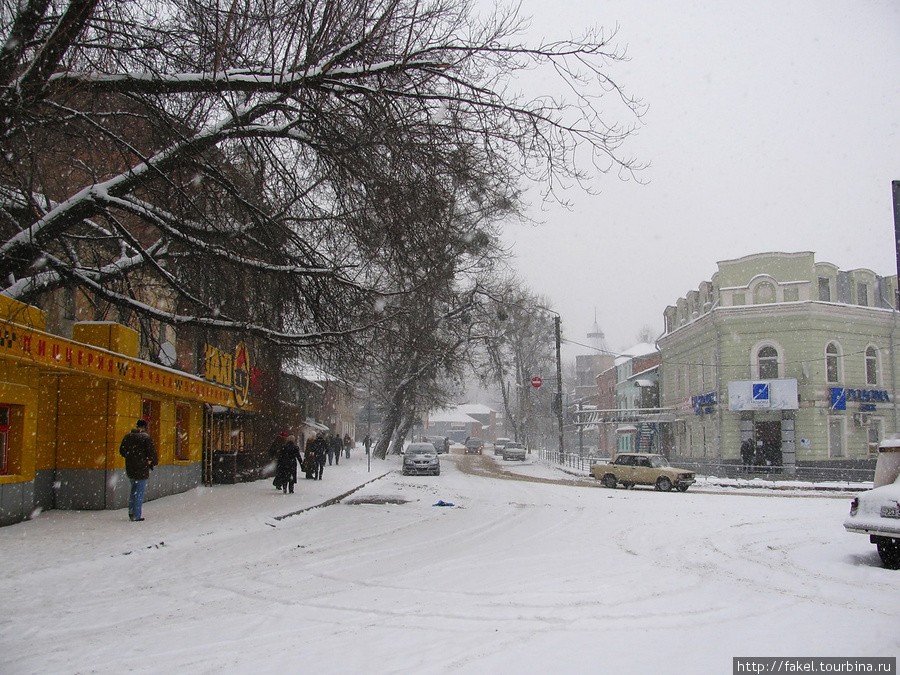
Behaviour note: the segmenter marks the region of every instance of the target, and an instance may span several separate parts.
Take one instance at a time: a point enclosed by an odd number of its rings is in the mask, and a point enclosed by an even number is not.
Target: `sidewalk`
[[[165,546],[184,539],[196,540],[203,537],[218,538],[267,526],[277,527],[286,517],[330,503],[399,468],[399,458],[372,459],[369,471],[365,451],[361,446],[351,452],[351,459],[342,458],[339,465],[325,466],[322,481],[306,480],[301,472],[293,494],[286,494],[274,488],[271,478],[253,482],[195,488],[186,492],[145,502],[143,510],[145,522],[129,522],[126,509],[90,511],[53,510],[36,513],[31,520],[0,528],[0,550],[4,551],[5,562],[12,570],[35,561],[35,553],[49,565],[59,563],[63,559],[72,562],[104,555],[123,555],[142,548]]]

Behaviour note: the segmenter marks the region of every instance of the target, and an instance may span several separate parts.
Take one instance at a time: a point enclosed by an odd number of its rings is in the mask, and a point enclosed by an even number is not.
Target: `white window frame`
[[[843,459],[847,457],[846,440],[846,418],[837,416],[832,416],[828,418],[827,434],[828,432],[828,454],[829,458],[838,459]],[[838,439],[839,443],[839,450],[840,454],[835,454],[834,449],[834,435],[836,431],[839,435]]]
[[[783,377],[784,373],[784,350],[778,343],[771,340],[762,340],[753,346],[750,353],[751,361],[751,379],[779,379]],[[776,353],[777,373],[775,378],[762,377],[759,367],[759,352],[765,347],[770,347],[774,349]]]
[[[838,340],[830,340],[826,343],[825,350],[825,375],[826,383],[831,384],[838,384],[843,382],[843,351],[842,346]],[[835,361],[836,379],[829,379],[829,359],[834,357]],[[828,349],[830,345],[834,345],[836,349],[836,354],[830,356]]]
[[[882,381],[881,374],[881,364],[880,351],[877,346],[873,344],[866,345],[864,352],[864,366],[866,385],[877,385]],[[874,377],[874,381],[870,381],[869,372],[869,363],[870,361],[869,350],[874,350]]]

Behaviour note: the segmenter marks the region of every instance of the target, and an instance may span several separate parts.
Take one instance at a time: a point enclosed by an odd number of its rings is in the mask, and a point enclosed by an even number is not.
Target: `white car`
[[[501,450],[503,460],[515,460],[524,461],[526,458],[526,448],[521,443],[509,442],[504,445],[502,451]]]
[[[900,477],[893,483],[863,492],[852,500],[850,514],[844,522],[845,529],[850,532],[868,534],[871,542],[877,546],[878,552],[885,566],[891,569],[900,569]]]
[[[863,492],[852,500],[850,513],[844,522],[846,531],[869,535],[871,543],[875,544],[884,565],[890,569],[900,569],[900,441],[891,440],[883,443],[879,448],[879,454],[875,472],[874,489]]]

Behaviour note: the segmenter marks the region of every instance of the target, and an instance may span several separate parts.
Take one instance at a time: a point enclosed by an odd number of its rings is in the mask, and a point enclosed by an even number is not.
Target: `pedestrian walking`
[[[751,472],[754,454],[754,448],[752,438],[747,438],[741,443],[740,450],[741,459],[743,467],[743,471],[747,473]]]
[[[343,449],[343,443],[341,437],[337,434],[333,434],[330,440],[331,447],[331,451],[335,461],[335,465],[338,465],[340,460]]]
[[[349,434],[345,434],[343,441],[343,443],[345,454],[345,458],[348,459],[350,458],[350,451],[353,445],[353,442]]]
[[[372,444],[372,440],[369,434],[366,434],[363,441],[367,457],[370,453],[370,449]]]
[[[128,504],[128,516],[131,521],[143,521],[142,510],[146,484],[152,470],[159,462],[153,441],[147,430],[147,420],[139,419],[136,423],[135,428],[123,437],[120,446],[119,453],[125,460],[125,472],[131,483]]]
[[[303,467],[306,479],[315,479],[318,468],[317,467],[318,463],[316,458],[315,445],[317,437],[314,433],[306,440],[303,462]]]
[[[277,489],[281,489],[285,494],[294,492],[294,486],[297,480],[297,465],[301,460],[299,448],[296,444],[296,438],[292,435],[286,436],[286,441],[279,451],[279,455],[274,484]]]
[[[322,480],[325,463],[327,458],[329,444],[323,432],[316,439],[314,443],[314,448],[316,465],[315,479]]]
[[[269,447],[269,453],[270,459],[277,460],[279,456],[281,447],[285,444],[288,436],[286,432],[282,431],[276,435]]]

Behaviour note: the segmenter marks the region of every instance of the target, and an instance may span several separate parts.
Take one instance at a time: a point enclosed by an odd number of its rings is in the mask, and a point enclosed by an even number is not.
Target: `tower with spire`
[[[610,368],[614,367],[615,357],[610,351],[606,343],[604,334],[599,326],[596,308],[593,325],[587,336],[587,353],[576,356],[576,376],[575,399],[589,405],[596,403],[598,395],[597,376]]]

